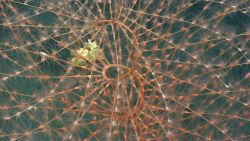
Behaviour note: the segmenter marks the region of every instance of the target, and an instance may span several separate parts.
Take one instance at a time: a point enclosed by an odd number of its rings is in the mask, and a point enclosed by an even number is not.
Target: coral
[[[250,140],[250,34],[250,0],[1,0],[0,6],[0,141],[15,141],[29,140],[40,141],[53,141],[70,140],[75,141],[86,140],[134,140],[143,141],[147,140],[190,141],[216,140],[221,141],[245,141]]]

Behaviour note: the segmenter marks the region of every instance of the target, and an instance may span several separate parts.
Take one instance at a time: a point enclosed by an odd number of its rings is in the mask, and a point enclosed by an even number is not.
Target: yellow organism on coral
[[[71,60],[71,61],[74,65],[83,66],[89,65],[90,63],[94,63],[99,60],[103,59],[102,53],[102,49],[97,45],[95,41],[93,42],[90,41],[92,40],[88,40],[88,42],[84,48],[81,48],[75,51],[74,56]]]

